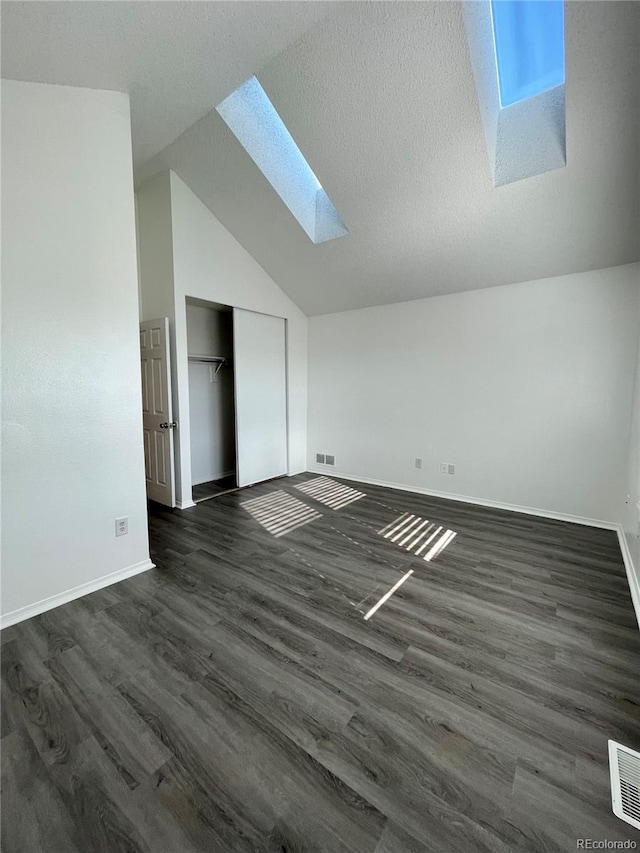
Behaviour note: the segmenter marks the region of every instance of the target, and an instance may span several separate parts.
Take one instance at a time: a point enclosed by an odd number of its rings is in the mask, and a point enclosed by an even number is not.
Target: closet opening
[[[235,416],[233,354],[233,313],[230,307],[191,298],[186,298],[191,461],[192,499],[196,503],[216,497],[237,487],[236,433]]]

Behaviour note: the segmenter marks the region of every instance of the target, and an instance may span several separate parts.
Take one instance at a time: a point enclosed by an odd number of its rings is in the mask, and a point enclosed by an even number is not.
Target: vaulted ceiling
[[[305,312],[317,314],[504,284],[627,263],[639,259],[640,209],[640,4],[632,2],[567,2],[565,11],[567,167],[499,188],[493,187],[460,2],[238,3],[3,2],[3,77],[130,91],[137,182],[171,167]],[[255,73],[348,227],[350,235],[318,245],[312,243],[215,110],[217,104],[250,75]]]
[[[0,4],[2,28],[2,76],[19,80],[129,92],[131,102],[134,166],[139,166],[167,146],[254,72],[330,11],[330,4],[319,2],[189,2],[185,0],[61,0],[5,0]]]

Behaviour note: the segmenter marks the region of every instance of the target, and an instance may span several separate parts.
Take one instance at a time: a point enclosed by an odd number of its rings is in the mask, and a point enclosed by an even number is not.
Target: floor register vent
[[[611,781],[613,811],[615,815],[640,830],[640,753],[609,739],[609,758]]]

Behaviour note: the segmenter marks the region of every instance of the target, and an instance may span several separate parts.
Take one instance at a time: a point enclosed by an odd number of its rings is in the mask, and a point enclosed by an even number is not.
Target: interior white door
[[[235,388],[237,480],[239,486],[245,486],[286,474],[287,466],[286,362],[285,355],[285,322],[283,318],[233,308],[234,368]]]
[[[147,494],[148,498],[171,507],[175,507],[174,462],[173,431],[176,425],[172,418],[171,378],[169,355],[169,322],[167,317],[140,323],[144,450]]]

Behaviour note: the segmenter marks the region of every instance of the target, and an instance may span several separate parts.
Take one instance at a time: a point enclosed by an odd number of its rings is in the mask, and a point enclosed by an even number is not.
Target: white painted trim
[[[176,508],[182,510],[197,506],[196,504],[192,499],[188,499],[183,501],[176,500]]]
[[[305,473],[311,469],[303,468],[299,468],[301,469],[296,469],[288,472],[286,476],[291,477],[296,476],[300,474]]]
[[[617,527],[618,538],[629,585],[632,600],[639,627],[640,629],[640,567],[635,567],[623,527],[619,524]]]
[[[618,531],[619,524],[601,520],[544,510],[537,508],[515,505],[473,497],[423,488],[418,486],[412,486],[338,472],[325,465],[321,467],[309,467],[308,472],[336,477],[360,483],[374,485],[466,503],[557,520],[599,528]]]
[[[140,562],[52,596],[0,616],[0,628],[5,628],[70,602],[74,600],[153,568],[156,566],[149,558]]]

